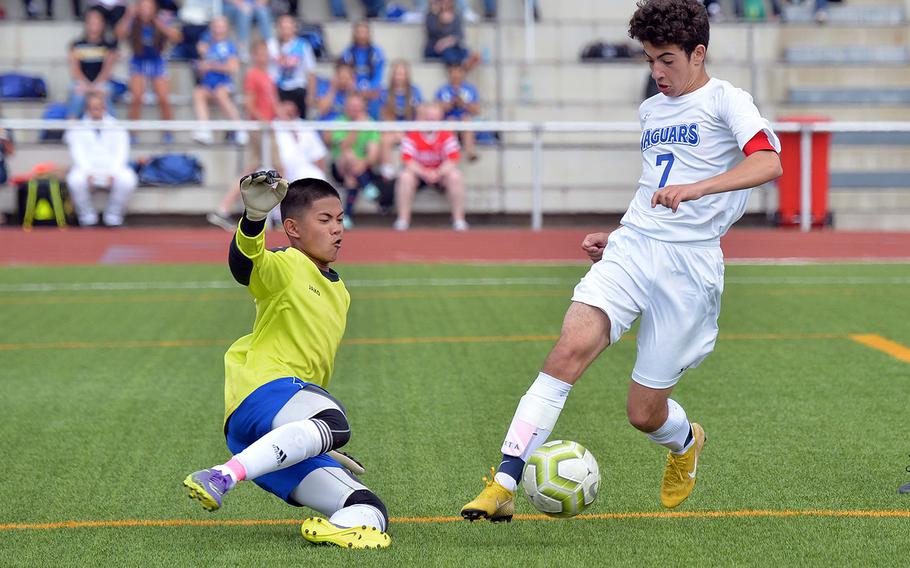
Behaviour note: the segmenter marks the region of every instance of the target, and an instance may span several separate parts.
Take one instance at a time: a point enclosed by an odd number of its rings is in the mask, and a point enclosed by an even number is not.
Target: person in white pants
[[[91,195],[92,189],[101,188],[109,189],[110,196],[103,215],[103,223],[107,226],[119,226],[123,224],[126,205],[138,182],[137,175],[128,164],[130,142],[127,130],[123,128],[80,128],[68,130],[64,138],[70,150],[73,166],[67,176],[67,184],[81,226],[93,226],[98,224],[99,216],[93,205]],[[107,114],[103,97],[93,92],[86,98],[86,111],[82,122],[110,124],[117,121],[111,115]]]

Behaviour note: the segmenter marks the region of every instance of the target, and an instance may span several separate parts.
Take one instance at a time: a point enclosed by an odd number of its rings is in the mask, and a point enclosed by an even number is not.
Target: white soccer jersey
[[[745,158],[741,148],[760,131],[764,131],[775,150],[780,151],[780,143],[769,122],[761,116],[750,94],[724,81],[712,77],[707,84],[693,92],[679,97],[670,97],[658,94],[644,101],[639,110],[642,129],[641,144],[643,167],[638,189],[621,224],[655,239],[672,242],[716,242],[744,212],[752,189],[747,189],[710,195],[680,204],[676,213],[663,206],[651,207],[652,194],[664,186],[698,182],[726,172]]]
[[[294,131],[286,130],[279,130],[275,132],[275,139],[283,174],[290,181],[306,178],[326,179],[326,173],[316,165],[317,161],[326,157],[327,149],[319,136],[315,131],[302,128]]]

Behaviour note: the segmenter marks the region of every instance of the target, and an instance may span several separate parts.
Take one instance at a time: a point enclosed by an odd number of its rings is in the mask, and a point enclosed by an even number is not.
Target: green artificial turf
[[[255,311],[243,288],[233,285],[225,266],[115,266],[0,269],[0,458],[0,525],[50,523],[59,521],[293,519],[309,515],[246,483],[230,494],[223,509],[210,515],[184,496],[180,482],[188,472],[224,461],[222,354],[231,341],[249,331]],[[716,352],[682,379],[673,396],[708,432],[709,440],[699,465],[699,485],[678,511],[910,511],[910,495],[896,494],[910,464],[910,364],[849,339],[849,334],[875,334],[910,347],[910,265],[729,266]],[[481,477],[499,460],[498,448],[515,406],[546,355],[583,266],[339,266],[353,297],[346,340],[412,338],[421,341],[342,345],[330,390],[346,404],[354,435],[347,449],[368,466],[363,480],[385,500],[393,517],[451,517],[482,488]],[[384,551],[347,551],[307,545],[294,525],[54,528],[0,528],[0,565],[218,566],[514,566],[901,565],[910,557],[910,517],[721,516],[708,518],[614,518],[561,521],[518,520],[508,525],[460,522],[394,522],[392,547]],[[636,351],[633,338],[609,348],[574,389],[552,437],[581,441],[598,459],[603,479],[591,514],[659,512],[658,489],[665,453],[625,422],[625,394]],[[534,513],[530,503],[520,498],[517,513]]]

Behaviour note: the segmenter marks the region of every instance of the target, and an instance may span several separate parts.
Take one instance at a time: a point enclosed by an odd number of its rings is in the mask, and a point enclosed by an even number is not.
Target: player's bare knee
[[[350,426],[343,412],[340,409],[332,408],[319,412],[310,420],[319,421],[326,426],[330,437],[329,449],[337,449],[343,447],[350,439],[351,435]]]
[[[548,356],[543,371],[565,381],[574,382],[608,345],[608,340],[598,337],[589,337],[577,334],[568,334],[564,332]]]
[[[663,424],[666,419],[664,411],[663,415],[647,405],[639,405],[627,404],[627,415],[629,423],[638,430],[647,433],[653,432],[659,429]]]
[[[548,356],[545,362],[542,371],[559,379],[573,383],[581,374],[587,365],[584,361],[588,359],[583,351],[568,342],[558,342]]]

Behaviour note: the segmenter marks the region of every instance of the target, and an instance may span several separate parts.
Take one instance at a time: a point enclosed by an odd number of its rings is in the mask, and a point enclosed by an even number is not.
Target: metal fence
[[[544,136],[554,133],[640,133],[640,124],[633,122],[533,122],[529,121],[495,122],[341,122],[306,121],[262,123],[250,121],[119,121],[113,124],[93,123],[78,120],[0,119],[0,128],[22,131],[61,130],[73,128],[127,128],[133,131],[154,131],[193,132],[203,129],[220,132],[239,131],[257,131],[266,133],[282,130],[306,128],[319,131],[372,131],[389,132],[442,130],[531,134],[532,143],[532,181],[531,228],[539,231],[543,225],[543,200],[542,167],[544,160]],[[910,121],[904,122],[777,122],[772,125],[776,133],[800,133],[800,227],[803,232],[811,229],[812,210],[811,195],[813,133],[910,133]],[[262,136],[262,157],[264,163],[271,163],[271,145],[267,136]]]

